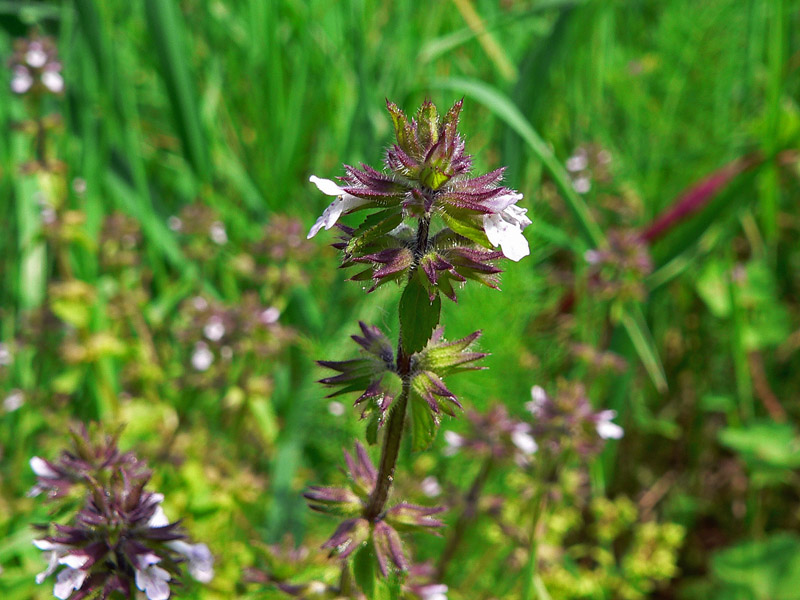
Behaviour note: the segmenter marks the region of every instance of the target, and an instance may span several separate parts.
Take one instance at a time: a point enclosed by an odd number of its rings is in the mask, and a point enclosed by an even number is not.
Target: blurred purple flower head
[[[13,74],[10,85],[12,92],[21,95],[31,92],[38,93],[45,92],[55,94],[61,94],[64,90],[64,82],[61,72],[62,68],[54,41],[48,37],[41,37],[35,34],[29,38],[17,39],[14,44],[14,50],[10,62],[11,69]]]
[[[525,406],[534,418],[532,428],[537,438],[550,451],[558,452],[572,447],[584,456],[598,451],[605,440],[622,438],[624,434],[623,428],[611,421],[617,414],[612,410],[594,411],[582,384],[575,382],[560,382],[555,396],[550,396],[541,386],[534,386],[531,390],[531,400]]]
[[[73,434],[75,450],[63,452],[57,461],[51,462],[37,456],[30,460],[39,481],[32,491],[34,495],[46,490],[52,499],[60,497],[79,484],[84,490],[84,504],[68,525],[53,524],[41,526],[49,535],[33,541],[35,546],[47,554],[48,567],[35,578],[39,584],[59,569],[53,592],[56,598],[79,600],[90,596],[105,599],[116,591],[129,598],[135,585],[150,600],[166,600],[170,594],[169,582],[180,574],[180,563],[186,563],[190,574],[200,582],[209,582],[213,576],[213,557],[205,544],[188,544],[176,521],[170,524],[161,506],[163,495],[145,490],[151,474],[132,453],[120,453],[116,446],[116,436],[101,438],[99,442],[92,440],[85,428]]]

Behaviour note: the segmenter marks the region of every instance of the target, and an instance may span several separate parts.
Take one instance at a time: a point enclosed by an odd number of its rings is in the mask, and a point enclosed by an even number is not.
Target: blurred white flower
[[[192,544],[179,540],[165,544],[170,548],[186,557],[188,564],[188,568],[189,572],[194,579],[202,583],[208,583],[213,579],[214,573],[213,565],[214,561],[213,556],[205,543]]]
[[[64,89],[64,80],[60,73],[53,70],[46,70],[42,73],[41,78],[42,84],[49,90],[54,93],[61,93]]]
[[[571,172],[576,172],[581,171],[587,168],[588,164],[588,159],[585,152],[579,152],[567,159],[566,166],[567,170]]]
[[[588,176],[581,176],[576,178],[573,182],[573,187],[576,192],[580,194],[585,194],[589,192],[591,188],[591,181]]]
[[[215,221],[209,228],[209,234],[213,242],[219,245],[223,245],[228,242],[228,238],[226,230],[223,224],[219,221]]]
[[[511,433],[511,439],[515,446],[525,455],[532,455],[537,451],[538,445],[532,436],[528,432],[520,430],[516,430]]]
[[[536,385],[531,388],[531,398],[533,399],[525,404],[525,408],[534,416],[540,416],[544,406],[548,399],[548,397],[545,391],[541,386]]]
[[[12,360],[12,356],[10,351],[8,347],[5,343],[0,343],[0,366],[6,366],[11,364]]]
[[[33,41],[29,43],[25,58],[26,62],[32,67],[39,68],[43,67],[47,61],[47,56],[41,43],[36,41]]]
[[[422,480],[420,486],[422,491],[426,496],[431,498],[439,496],[442,492],[442,488],[435,476],[428,476]]]
[[[356,197],[346,192],[332,180],[319,178],[313,175],[308,179],[322,192],[328,196],[338,196],[324,211],[311,228],[307,236],[307,240],[313,237],[323,228],[327,230],[334,226],[343,213],[358,207],[369,202],[369,200]]]
[[[328,410],[331,415],[338,417],[343,415],[345,411],[345,406],[341,402],[335,401],[331,401],[328,405]]]
[[[215,356],[204,342],[198,342],[195,346],[191,359],[192,365],[197,371],[205,371],[212,365]]]
[[[617,413],[613,410],[604,410],[596,414],[596,429],[599,436],[604,439],[619,439],[623,437],[624,431],[622,427],[612,422],[612,419],[616,417]]]
[[[266,309],[260,313],[259,319],[263,325],[268,325],[273,324],[279,320],[280,314],[280,310],[273,306]]]
[[[447,446],[442,452],[447,456],[453,456],[464,443],[464,438],[455,432],[450,430],[446,430],[443,435]]]
[[[15,93],[22,94],[28,91],[33,86],[33,78],[28,69],[22,66],[18,66],[14,68],[14,74],[11,81],[11,90]]]
[[[205,337],[211,341],[219,341],[224,335],[226,330],[222,319],[217,315],[212,315],[204,326],[203,330]]]

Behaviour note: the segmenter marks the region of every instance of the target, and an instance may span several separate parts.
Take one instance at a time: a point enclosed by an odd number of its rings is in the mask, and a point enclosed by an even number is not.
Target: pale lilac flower
[[[208,308],[208,303],[206,299],[201,296],[196,296],[191,301],[194,308],[198,311],[202,311]]]
[[[579,150],[576,154],[572,156],[567,160],[566,165],[567,170],[571,172],[577,172],[582,171],[587,168],[588,164],[588,158],[585,151]]]
[[[54,588],[53,593],[55,597],[61,600],[67,600],[73,591],[80,589],[89,572],[76,568],[68,567],[59,572]]]
[[[617,413],[613,410],[604,410],[596,414],[596,427],[598,435],[604,439],[621,439],[624,434],[623,428],[612,422],[612,419],[616,417]]]
[[[135,569],[135,580],[137,588],[145,593],[146,597],[150,600],[167,600],[170,595],[170,589],[168,583],[171,578],[170,574],[165,570],[157,566],[155,563],[160,562],[160,558],[153,554],[141,556],[138,568]]]
[[[503,253],[506,257],[514,261],[518,261],[530,254],[528,243],[522,232],[524,228],[531,224],[531,220],[526,217],[527,209],[511,204],[498,213],[484,215],[483,220],[484,230],[488,239],[495,247],[500,246]]]
[[[465,440],[462,436],[455,432],[450,430],[446,430],[443,435],[447,446],[442,452],[447,456],[452,456],[457,453],[458,449],[464,445]]]
[[[189,572],[194,579],[202,583],[208,583],[213,579],[214,575],[213,565],[214,561],[213,557],[207,545],[202,543],[194,544],[190,544],[181,540],[166,543],[168,547],[182,555],[187,559]]]
[[[435,476],[428,476],[421,481],[420,487],[423,493],[428,497],[436,497],[442,494],[442,488]]]
[[[341,216],[342,214],[360,206],[367,204],[369,200],[356,197],[346,192],[332,180],[319,178],[313,175],[309,177],[309,181],[315,184],[320,191],[327,195],[337,197],[324,211],[311,228],[307,236],[307,240],[313,237],[323,228],[327,230],[332,228]]]
[[[40,573],[36,575],[36,583],[40,584],[51,574],[55,571],[59,564],[59,560],[72,548],[66,545],[57,543],[44,539],[33,540],[33,544],[39,549],[48,553],[48,565],[46,569]]]
[[[262,324],[267,325],[273,324],[279,320],[280,314],[280,310],[273,306],[272,306],[262,311],[259,317]]]
[[[580,176],[573,181],[573,187],[576,192],[580,194],[585,194],[589,192],[591,188],[591,179],[587,176]]]

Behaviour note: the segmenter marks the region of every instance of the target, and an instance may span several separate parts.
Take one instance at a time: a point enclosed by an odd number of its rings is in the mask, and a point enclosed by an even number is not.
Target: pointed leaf
[[[441,301],[438,295],[431,301],[428,293],[419,280],[420,276],[418,272],[409,282],[404,291],[400,300],[399,309],[401,337],[404,351],[410,355],[424,348],[439,321],[441,306]]]

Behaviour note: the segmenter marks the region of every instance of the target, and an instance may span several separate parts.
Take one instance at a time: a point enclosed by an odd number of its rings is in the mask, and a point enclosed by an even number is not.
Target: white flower
[[[213,354],[204,342],[198,342],[195,346],[191,359],[193,367],[198,371],[205,371],[210,367],[213,362],[214,358]]]
[[[277,322],[280,316],[280,311],[277,307],[271,306],[260,313],[259,319],[263,325],[268,325],[273,324]]]
[[[152,559],[155,558],[155,563],[161,559],[151,554],[140,560],[140,567],[135,569],[135,581],[138,589],[145,592],[146,597],[150,600],[167,600],[170,595],[170,591],[168,583],[171,577],[167,571],[155,565]]]
[[[49,552],[48,561],[48,565],[46,569],[37,575],[35,579],[37,584],[41,584],[47,577],[55,571],[59,564],[59,560],[68,552],[70,548],[63,544],[55,543],[41,538],[41,540],[33,540],[33,544],[42,551]]]
[[[448,585],[443,584],[431,584],[425,586],[418,590],[422,600],[447,600]]]
[[[580,176],[573,181],[573,187],[576,192],[580,194],[584,194],[589,192],[591,188],[591,180],[586,176]]]
[[[224,335],[226,330],[222,319],[217,315],[212,315],[203,328],[204,335],[211,341],[219,341]]]
[[[532,455],[537,451],[538,445],[532,436],[527,431],[517,430],[511,433],[511,440],[518,449],[526,455]]]
[[[50,70],[46,70],[42,73],[41,80],[43,85],[49,90],[54,93],[61,93],[64,88],[64,83],[63,78],[60,73]]]
[[[579,151],[574,155],[567,159],[566,166],[567,170],[571,172],[576,172],[584,170],[588,165],[588,159],[584,151]]]
[[[228,242],[228,238],[226,230],[223,224],[218,221],[214,221],[211,225],[209,229],[209,235],[213,242],[219,245],[224,245]]]
[[[12,360],[12,356],[10,351],[7,345],[3,343],[0,343],[0,366],[6,366],[11,364]]]
[[[431,497],[435,497],[439,496],[442,492],[442,488],[435,476],[429,476],[422,480],[420,486],[422,491],[426,496]]]
[[[196,580],[202,583],[208,583],[213,579],[214,573],[213,565],[214,559],[207,545],[202,543],[192,544],[179,540],[165,544],[175,551],[185,556],[188,562],[188,569],[192,577]]]
[[[28,91],[32,86],[34,82],[32,76],[26,67],[16,67],[14,70],[14,74],[11,83],[11,88],[14,93],[22,94]]]
[[[74,590],[79,590],[87,576],[88,572],[83,570],[67,567],[58,574],[53,593],[55,597],[61,600],[67,600]]]
[[[28,49],[25,55],[25,60],[31,67],[40,68],[44,66],[47,61],[47,56],[41,43],[33,40],[28,46]]]
[[[531,401],[526,403],[525,407],[529,412],[535,416],[540,416],[548,399],[546,392],[541,386],[536,385],[531,388]]]
[[[331,401],[328,405],[328,410],[331,415],[336,416],[342,416],[345,412],[345,406],[341,402],[335,401]]]
[[[624,433],[623,428],[611,421],[618,414],[613,410],[605,410],[597,413],[596,429],[599,436],[604,439],[619,439],[623,437]]]
[[[37,456],[33,456],[29,461],[30,467],[37,476],[50,479],[55,479],[59,478],[59,474],[43,459]]]
[[[446,430],[443,435],[447,446],[442,452],[447,456],[451,456],[455,455],[460,447],[464,445],[465,440],[462,436],[451,430]]]
[[[319,178],[313,175],[308,179],[324,194],[337,197],[324,211],[311,228],[307,236],[307,240],[313,237],[323,228],[329,230],[338,220],[342,214],[353,209],[368,203],[370,201],[351,195],[346,192],[332,180]]]
[[[522,232],[531,222],[526,215],[527,209],[511,204],[498,213],[484,215],[483,220],[484,230],[488,239],[495,247],[500,246],[503,253],[506,257],[514,261],[518,261],[530,254],[528,243]]]

